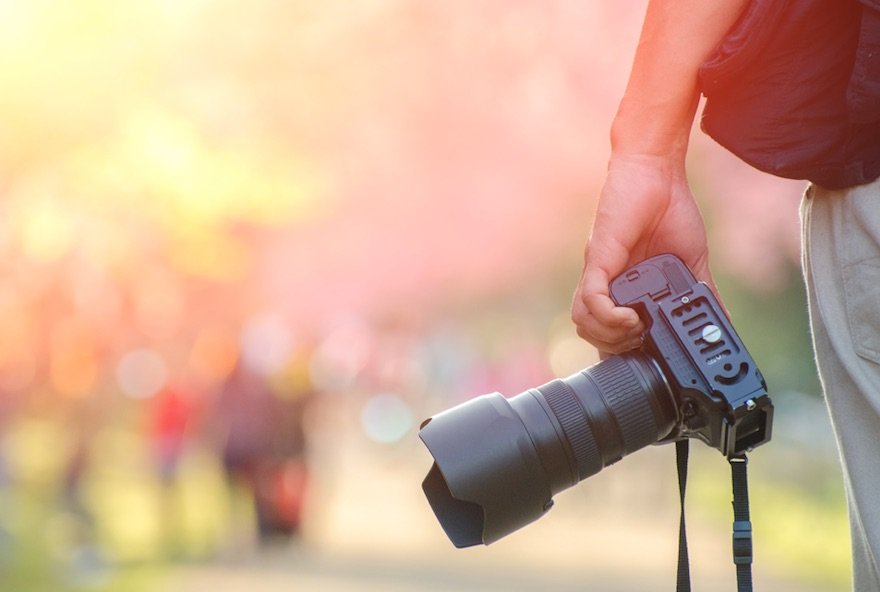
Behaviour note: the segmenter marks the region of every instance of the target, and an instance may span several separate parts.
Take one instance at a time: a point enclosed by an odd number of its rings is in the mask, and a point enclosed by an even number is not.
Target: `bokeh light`
[[[508,396],[597,362],[597,352],[577,339],[567,314],[608,153],[608,127],[626,80],[646,1],[619,3],[523,0],[470,3],[381,0],[340,4],[284,0],[185,0],[138,3],[103,0],[0,0],[0,506],[0,590],[133,592],[292,588],[308,590],[484,589],[539,590],[603,586],[604,579],[641,590],[654,585],[667,568],[663,509],[674,505],[673,480],[648,451],[560,500],[559,519],[473,555],[452,554],[418,490],[428,460],[415,435],[422,419],[471,397],[496,390]],[[797,199],[802,187],[755,174],[695,133],[689,168],[710,228],[714,266],[735,322],[773,387],[792,394],[777,412],[779,447],[764,455],[766,529],[774,532],[760,574],[774,591],[846,588],[845,521],[835,458],[822,417],[797,277]],[[717,547],[707,532],[727,536],[728,517],[715,515],[718,478],[696,479],[700,549]],[[622,532],[646,542],[638,575],[631,565],[631,541],[616,546]],[[806,544],[818,519],[829,523],[823,550]],[[796,437],[786,447],[785,431],[816,435],[808,452]],[[709,570],[705,589],[724,588]]]
[[[365,433],[374,442],[386,444],[396,443],[405,437],[414,427],[414,415],[410,407],[400,396],[387,393],[380,393],[367,400],[363,407],[361,414],[361,422]]]
[[[288,329],[284,319],[276,314],[266,313],[247,319],[242,330],[242,361],[254,370],[268,376],[279,373],[286,365],[291,358],[295,345],[295,338]]]
[[[168,377],[167,365],[161,355],[153,350],[142,349],[128,352],[120,359],[116,369],[116,379],[121,392],[127,396],[138,399],[148,398],[156,395],[165,383]]]

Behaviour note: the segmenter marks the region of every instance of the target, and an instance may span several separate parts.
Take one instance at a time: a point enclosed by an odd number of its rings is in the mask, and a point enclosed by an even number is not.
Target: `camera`
[[[697,281],[684,263],[672,254],[655,256],[631,267],[609,283],[609,293],[616,304],[636,309],[645,327],[640,348],[621,355],[615,355],[566,378],[557,379],[507,399],[498,392],[477,397],[423,421],[419,435],[435,460],[422,485],[430,506],[455,547],[490,544],[544,515],[553,504],[553,496],[647,445],[694,437],[731,458],[770,441],[773,409],[763,377],[707,284]]]

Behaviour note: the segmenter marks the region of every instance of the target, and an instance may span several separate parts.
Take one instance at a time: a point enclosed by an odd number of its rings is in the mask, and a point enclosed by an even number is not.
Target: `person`
[[[635,310],[616,306],[608,294],[608,282],[631,264],[658,253],[675,253],[717,293],[710,270],[705,226],[687,180],[685,165],[689,136],[701,93],[708,97],[701,119],[704,131],[756,168],[781,176],[811,181],[802,202],[803,271],[808,289],[808,305],[817,364],[840,451],[851,524],[854,590],[880,590],[880,509],[876,492],[880,479],[880,207],[880,4],[875,0],[730,0],[720,3],[697,0],[650,0],[629,80],[611,127],[611,154],[571,312],[578,334],[605,353],[621,353],[639,346],[643,327]]]
[[[271,543],[274,535],[271,498],[272,432],[276,416],[275,399],[264,376],[257,372],[244,361],[239,360],[216,394],[208,423],[219,446],[219,453],[229,490],[234,495],[241,487],[250,496],[256,520],[257,540],[261,545]]]

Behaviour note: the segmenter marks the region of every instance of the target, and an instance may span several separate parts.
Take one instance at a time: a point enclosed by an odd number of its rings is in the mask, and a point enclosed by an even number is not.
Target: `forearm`
[[[660,253],[673,253],[681,257],[699,279],[712,285],[704,223],[685,179],[684,162],[688,140],[699,95],[697,73],[699,68],[735,22],[749,0],[650,0],[630,79],[612,128],[612,157],[600,197],[592,232],[586,248],[584,270],[572,307],[572,316],[580,335],[604,352],[619,353],[638,346],[643,329],[633,308],[616,306],[608,294],[608,282],[632,263]]]
[[[612,149],[614,154],[660,157],[683,163],[691,127],[699,96],[697,77],[698,68],[715,48],[742,12],[749,0],[650,0],[629,82],[612,127]]]

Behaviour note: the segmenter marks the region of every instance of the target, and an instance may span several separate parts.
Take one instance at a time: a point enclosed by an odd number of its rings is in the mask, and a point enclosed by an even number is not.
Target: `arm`
[[[584,270],[572,304],[572,318],[578,329],[578,334],[604,352],[619,353],[635,347],[642,328],[637,315],[632,309],[615,306],[608,294],[608,282],[631,264],[655,254],[670,252],[681,257],[699,279],[714,287],[709,270],[705,227],[686,180],[685,159],[690,131],[698,101],[697,70],[741,14],[748,0],[726,0],[722,2],[706,2],[702,0],[650,0],[627,88],[612,126],[612,152],[591,235],[586,247]]]

